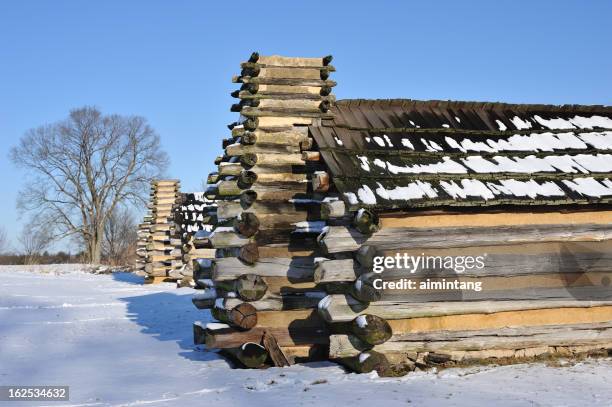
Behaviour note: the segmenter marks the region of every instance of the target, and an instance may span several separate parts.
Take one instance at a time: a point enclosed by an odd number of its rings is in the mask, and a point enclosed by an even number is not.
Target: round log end
[[[256,143],[257,139],[257,137],[255,133],[249,132],[245,132],[242,136],[241,140],[241,144],[246,145],[253,145]]]
[[[236,221],[235,229],[242,235],[246,237],[251,237],[255,235],[258,231],[260,226],[260,222],[255,214],[250,212],[243,212],[240,217],[240,219]]]
[[[257,162],[257,155],[253,153],[246,153],[241,156],[240,159],[241,164],[249,168],[253,167]]]
[[[239,250],[238,258],[244,262],[251,265],[256,263],[259,259],[259,254],[258,247],[256,243],[247,243],[246,245],[242,246]]]
[[[253,117],[248,119],[244,122],[244,127],[247,131],[248,130],[252,131],[257,129],[259,122],[258,118],[257,117]]]
[[[320,92],[319,92],[321,96],[327,96],[331,93],[332,89],[331,87],[327,86],[323,86],[322,88],[321,86]]]
[[[332,55],[328,55],[324,57],[323,56],[322,61],[323,65],[326,66],[330,64],[333,59],[333,57]]]
[[[360,339],[366,343],[372,345],[379,345],[389,340],[392,335],[392,329],[386,320],[380,317],[373,315],[360,315],[353,320],[351,324],[351,332]]]
[[[320,103],[319,108],[323,113],[324,113],[328,112],[331,106],[331,105],[330,101],[326,100],[324,100]]]
[[[235,326],[241,329],[247,330],[253,328],[257,323],[257,312],[254,306],[248,303],[241,303],[232,309],[229,316],[230,323]]]
[[[373,302],[380,301],[382,297],[382,290],[376,289],[373,285],[373,280],[381,277],[376,273],[373,277],[371,274],[373,273],[367,273],[360,276],[354,283],[350,293],[354,298],[362,302]]]
[[[379,229],[379,225],[380,221],[378,215],[369,209],[361,208],[356,214],[353,221],[353,224],[358,231],[366,235],[370,235],[377,232]]]
[[[389,363],[386,357],[382,354],[378,352],[374,351],[367,351],[361,353],[357,356],[350,358],[351,360],[347,363],[348,367],[358,373],[368,373],[373,371],[382,372],[387,371],[389,367]]]
[[[240,173],[238,180],[238,186],[243,189],[245,189],[249,188],[252,184],[256,182],[258,177],[257,175],[258,174],[253,171],[245,170]]]
[[[257,368],[262,367],[265,363],[268,357],[268,353],[264,347],[258,344],[254,343],[245,343],[240,347],[236,353],[236,357],[245,367],[250,368]]]
[[[257,199],[257,192],[256,192],[252,190],[246,190],[241,193],[240,199],[241,207],[244,209],[248,209]]]
[[[264,296],[267,291],[268,287],[266,283],[261,276],[256,275],[252,274],[246,274],[241,276],[240,276],[236,282],[236,291],[241,299],[245,301],[256,301],[260,299]]]

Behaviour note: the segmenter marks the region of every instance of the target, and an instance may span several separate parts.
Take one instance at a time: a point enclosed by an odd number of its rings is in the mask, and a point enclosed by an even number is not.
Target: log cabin
[[[214,163],[219,169],[208,176],[207,198],[217,201],[211,231],[198,240],[208,257],[193,259],[194,279],[200,290],[192,300],[196,307],[209,310],[218,323],[194,323],[194,341],[222,351],[244,367],[285,366],[300,361],[332,359],[357,372],[377,371],[382,375],[400,375],[419,367],[492,361],[517,361],[531,358],[608,353],[612,346],[612,108],[600,106],[559,106],[472,102],[396,100],[335,100],[332,57],[310,58],[263,56],[254,52],[233,80],[240,88],[231,94],[240,101],[230,108],[240,114]],[[408,259],[420,261],[420,267],[407,268]]]

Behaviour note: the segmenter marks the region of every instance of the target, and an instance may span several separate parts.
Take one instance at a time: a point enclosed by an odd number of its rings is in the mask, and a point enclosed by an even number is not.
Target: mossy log
[[[268,353],[264,347],[256,343],[249,342],[235,348],[227,348],[222,350],[247,368],[260,368],[265,365],[266,361],[268,358]]]
[[[268,289],[268,286],[262,277],[254,274],[247,274],[239,276],[236,280],[221,280],[216,282],[215,285],[224,289],[224,290],[237,293],[238,297],[244,301],[256,301],[264,297]]]

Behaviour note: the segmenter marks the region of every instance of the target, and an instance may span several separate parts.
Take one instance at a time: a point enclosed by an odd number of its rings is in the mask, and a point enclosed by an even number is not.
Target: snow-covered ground
[[[214,353],[193,347],[191,322],[210,318],[208,313],[196,310],[190,300],[193,290],[186,288],[177,289],[171,284],[142,286],[142,279],[131,274],[93,275],[80,272],[78,267],[55,266],[30,269],[0,266],[0,385],[70,385],[70,403],[29,403],[11,402],[5,405],[138,406],[275,406],[279,405],[356,406],[447,406],[608,406],[612,405],[612,360],[591,360],[562,367],[550,367],[542,364],[445,370],[441,372],[414,373],[399,379],[378,378],[375,374],[348,374],[332,363],[315,363],[263,370],[247,370],[231,369],[228,364]]]

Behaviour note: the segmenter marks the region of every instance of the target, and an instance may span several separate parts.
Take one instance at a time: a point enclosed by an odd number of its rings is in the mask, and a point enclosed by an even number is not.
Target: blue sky
[[[184,191],[200,189],[201,181],[213,168],[213,158],[221,152],[220,140],[229,135],[226,125],[237,118],[229,109],[234,100],[229,94],[238,87],[230,80],[252,51],[293,56],[313,56],[334,55],[337,98],[392,98],[481,100],[532,103],[612,104],[612,2],[600,1],[254,1],[49,1],[1,1],[0,7],[0,223],[14,239],[23,223],[14,205],[25,174],[15,169],[7,158],[9,149],[27,129],[64,118],[72,108],[93,104],[108,113],[144,115],[161,136],[172,162],[168,175],[181,179]]]

